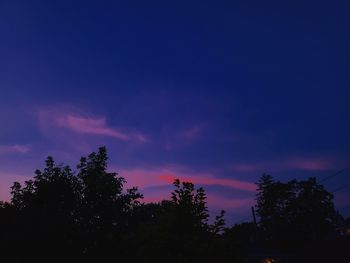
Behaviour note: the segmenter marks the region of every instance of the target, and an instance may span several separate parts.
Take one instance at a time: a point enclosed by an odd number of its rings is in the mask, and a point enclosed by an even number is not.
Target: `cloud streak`
[[[217,208],[229,210],[234,209],[239,209],[245,207],[250,207],[254,202],[254,193],[256,189],[256,185],[252,183],[234,179],[216,178],[214,174],[204,173],[189,170],[184,167],[170,165],[161,169],[150,169],[145,168],[141,169],[125,170],[120,170],[120,175],[126,179],[128,187],[135,186],[139,186],[140,190],[144,195],[143,203],[156,203],[165,200],[170,200],[171,198],[172,184],[175,178],[181,179],[179,180],[185,183],[185,181],[194,183],[196,187],[201,186],[222,186],[231,188],[233,191],[237,191],[244,196],[233,198],[225,195],[225,193],[218,192],[206,191],[207,197],[207,204],[210,209],[217,209]],[[242,193],[243,190],[246,193]]]
[[[72,132],[79,134],[91,135],[100,136],[111,137],[123,141],[132,141],[136,142],[143,143],[149,142],[148,138],[140,132],[136,132],[121,128],[112,127],[108,125],[106,117],[96,116],[87,116],[87,114],[81,113],[75,113],[81,111],[75,110],[71,110],[63,109],[57,108],[59,109],[41,110],[39,112],[39,121],[42,128],[47,129],[48,127],[66,129]]]
[[[195,184],[206,185],[218,185],[232,188],[233,189],[245,191],[250,192],[254,192],[256,189],[256,185],[250,182],[238,180],[230,178],[218,178],[212,174],[197,172],[189,171],[185,169],[181,169],[170,167],[171,168],[153,169],[144,169],[122,170],[121,171],[120,175],[126,178],[129,185],[135,185],[141,188],[153,186],[166,185],[172,184],[175,178],[185,181],[191,182]]]
[[[316,171],[327,170],[332,168],[332,165],[330,160],[322,159],[311,159],[299,158],[296,158],[288,160],[287,165],[290,168],[299,169],[297,170]]]
[[[208,177],[192,176],[188,176],[174,175],[171,174],[167,175],[161,175],[160,178],[162,181],[170,183],[174,181],[175,177],[181,180],[182,181],[191,182],[195,184],[208,185],[217,185],[229,187],[234,189],[246,191],[253,192],[256,190],[256,185],[253,183],[232,179],[216,178]]]
[[[322,171],[331,170],[337,167],[336,161],[332,158],[318,157],[311,158],[303,157],[289,157],[281,160],[251,163],[234,163],[230,165],[230,170],[234,172],[243,173],[257,173],[283,171],[291,170],[312,171]]]
[[[55,119],[56,124],[60,127],[67,128],[75,132],[83,134],[89,134],[107,136],[113,137],[122,140],[130,140],[131,138],[129,135],[118,130],[108,127],[106,123],[106,118],[102,117],[103,118],[93,118],[71,115],[64,115],[66,116],[61,116]]]
[[[29,152],[31,147],[24,145],[14,144],[16,145],[0,145],[0,154],[17,153],[24,154]]]

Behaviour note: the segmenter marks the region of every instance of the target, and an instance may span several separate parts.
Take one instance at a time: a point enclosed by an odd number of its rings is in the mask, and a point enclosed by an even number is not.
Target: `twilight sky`
[[[350,30],[349,1],[156,1],[31,1],[1,0],[0,8],[0,199],[9,199],[9,186],[16,180],[23,181],[31,177],[35,168],[42,168],[44,159],[49,155],[62,162],[75,166],[81,156],[106,145],[110,154],[110,169],[125,177],[130,185],[138,185],[148,201],[157,201],[170,195],[172,178],[177,177],[205,187],[212,212],[222,208],[227,209],[229,222],[236,222],[249,215],[255,192],[254,184],[262,173],[270,173],[278,180],[305,179],[309,176],[322,178],[350,165]],[[345,172],[323,182],[329,191],[350,183],[350,172]],[[337,208],[350,207],[350,187],[334,193]],[[350,209],[342,209],[341,213],[350,216]]]

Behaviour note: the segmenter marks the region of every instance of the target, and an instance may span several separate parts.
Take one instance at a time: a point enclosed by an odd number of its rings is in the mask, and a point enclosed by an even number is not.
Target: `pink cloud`
[[[100,135],[109,136],[119,139],[124,140],[130,140],[131,138],[130,136],[116,129],[113,129],[107,126],[105,118],[93,118],[85,117],[70,115],[64,115],[66,116],[61,116],[55,119],[56,124],[60,127],[68,128],[75,132],[80,133]]]
[[[323,170],[327,170],[332,168],[331,162],[330,160],[322,159],[311,159],[293,158],[295,159],[288,160],[287,163],[288,167],[303,170],[316,171]]]
[[[164,182],[159,181],[159,172],[161,172],[157,170],[145,169],[128,169],[124,170],[112,169],[113,170],[118,170],[119,175],[123,177],[127,180],[127,185],[130,186],[136,186],[140,188],[147,188],[145,187],[164,185]]]
[[[144,169],[122,170],[120,171],[120,175],[125,178],[130,186],[135,185],[141,188],[153,186],[166,185],[172,184],[176,177],[182,181],[187,181],[191,182],[195,184],[208,185],[217,185],[229,187],[234,189],[252,192],[256,191],[256,185],[250,182],[237,180],[236,179],[218,178],[213,174],[197,172],[190,171],[182,168],[176,167],[168,167],[170,168],[156,169]]]
[[[175,178],[177,178],[181,180],[179,181],[184,181],[191,182],[195,184],[210,185],[217,185],[229,187],[235,189],[254,192],[256,189],[256,185],[253,183],[242,181],[237,180],[233,179],[213,178],[208,177],[192,176],[187,177],[179,175],[161,175],[160,178],[162,180],[169,183],[173,182]]]
[[[234,189],[247,191],[253,194],[256,188],[255,184],[250,183],[233,179],[228,179],[208,178],[209,174],[205,174],[189,171],[185,172],[177,167],[170,167],[173,169],[162,169],[156,170],[148,169],[126,170],[121,170],[120,175],[126,178],[128,187],[135,186],[139,186],[141,193],[144,188],[149,188],[144,195],[144,199],[142,201],[146,203],[156,203],[165,200],[171,200],[171,189],[159,187],[160,186],[168,186],[172,185],[174,179],[178,178],[182,181],[189,181],[198,186],[198,184],[203,185],[220,185],[230,187]],[[236,209],[245,207],[249,207],[254,204],[254,198],[237,198],[233,199],[213,193],[207,192],[207,203],[210,208],[217,208],[229,210],[230,209]],[[149,187],[155,187],[151,191]]]
[[[230,169],[234,172],[245,173],[254,173],[273,172],[291,170],[317,171],[333,169],[337,167],[335,160],[331,158],[319,157],[308,158],[304,157],[291,157],[286,159],[271,161],[265,161],[253,163],[238,163],[240,164],[235,163],[230,165]]]
[[[40,127],[44,130],[50,130],[60,128],[64,128],[78,134],[96,135],[101,136],[111,137],[119,140],[126,141],[132,141],[144,143],[150,141],[140,132],[131,131],[121,128],[112,127],[108,126],[107,121],[105,117],[97,116],[88,116],[80,110],[69,108],[67,109],[63,107],[61,108],[45,109],[39,111],[39,121]]]
[[[26,153],[30,151],[30,147],[25,145],[20,145],[17,144],[13,145],[9,145],[5,146],[5,145],[0,146],[0,154],[13,153],[20,153],[22,154]]]

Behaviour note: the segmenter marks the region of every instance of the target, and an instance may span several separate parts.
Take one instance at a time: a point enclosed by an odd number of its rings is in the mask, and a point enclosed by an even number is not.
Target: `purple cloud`
[[[108,136],[116,138],[122,140],[130,140],[131,136],[116,129],[111,128],[107,126],[106,122],[106,118],[102,117],[98,118],[94,118],[86,117],[71,115],[64,115],[66,116],[61,116],[55,119],[56,124],[61,127],[67,128],[75,132],[85,134],[92,134],[97,135]]]
[[[156,168],[149,167],[134,169],[115,169],[115,167],[111,167],[112,171],[117,170],[121,173],[118,174],[126,179],[128,187],[134,186],[138,186],[141,192],[146,191],[143,201],[147,203],[152,202],[158,202],[162,200],[169,200],[171,197],[169,188],[172,184],[175,178],[179,179],[183,182],[191,182],[198,186],[222,186],[231,188],[234,191],[245,191],[245,196],[233,198],[228,197],[221,193],[207,192],[207,198],[208,206],[212,209],[220,208],[230,210],[250,206],[254,203],[254,199],[252,196],[248,197],[246,195],[251,195],[255,193],[256,188],[255,184],[247,181],[230,178],[218,178],[216,173],[194,171],[187,167],[171,164]],[[151,191],[146,189],[152,189]]]
[[[26,145],[22,145],[17,144],[13,145],[0,145],[0,154],[15,153],[25,154],[26,153],[30,151],[30,147]]]
[[[327,170],[333,168],[334,168],[332,164],[332,160],[330,160],[322,158],[293,158],[287,161],[287,165],[291,168],[298,169],[298,170],[315,171]]]
[[[141,188],[153,186],[165,185],[169,185],[173,183],[174,179],[177,178],[183,181],[187,181],[202,185],[219,185],[229,187],[233,189],[241,190],[251,192],[255,192],[256,188],[255,184],[250,182],[229,178],[218,178],[215,174],[199,172],[192,171],[183,167],[170,166],[156,169],[149,169],[145,168],[141,169],[124,170],[120,170],[120,175],[126,178],[129,186],[135,185]]]
[[[72,109],[56,108],[48,110],[44,109],[39,111],[39,119],[40,125],[43,129],[47,129],[49,127],[60,128],[64,128],[78,134],[82,134],[102,136],[111,137],[119,140],[126,141],[132,141],[142,143],[150,142],[148,138],[140,132],[130,131],[124,128],[111,127],[107,123],[106,117],[96,116],[87,116],[87,114],[80,111],[82,110]]]
[[[266,161],[247,163],[234,163],[230,165],[230,169],[234,172],[245,173],[260,173],[270,171],[282,171],[291,170],[314,171],[323,171],[330,170],[334,169],[339,166],[335,158],[319,157],[296,157],[288,157],[284,159],[277,160],[273,162],[271,161]]]

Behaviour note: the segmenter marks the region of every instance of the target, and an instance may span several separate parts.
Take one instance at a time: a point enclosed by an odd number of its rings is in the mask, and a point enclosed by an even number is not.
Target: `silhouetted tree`
[[[142,258],[138,258],[143,262],[158,262],[162,261],[169,262],[212,262],[216,260],[223,262],[232,262],[235,258],[235,262],[239,262],[237,250],[232,248],[230,244],[226,243],[221,234],[224,230],[225,223],[224,218],[224,210],[217,216],[213,224],[209,224],[208,220],[209,216],[208,209],[206,203],[206,195],[203,188],[195,189],[194,185],[190,182],[181,182],[176,178],[173,184],[175,188],[171,194],[171,199],[167,201],[163,201],[157,204],[147,204],[138,208],[143,210],[143,223],[139,228],[137,248]]]
[[[79,182],[68,166],[56,165],[52,157],[48,157],[46,161],[46,166],[43,171],[37,170],[33,180],[26,181],[23,186],[16,181],[12,187],[12,195],[11,204],[16,212],[13,224],[14,241],[16,245],[28,259],[35,258],[40,261],[49,256],[56,258],[64,257],[65,253],[72,255],[73,251],[71,245],[74,241],[75,228],[77,227],[75,216],[80,203],[79,187]],[[36,253],[39,246],[41,253]]]
[[[157,204],[148,204],[144,205],[139,208],[145,214],[141,215],[144,221],[139,228],[139,233],[137,234],[139,254],[142,258],[142,262],[157,262],[161,261],[172,262],[197,262],[206,255],[209,238],[208,210],[206,204],[206,196],[203,188],[195,189],[193,184],[189,182],[185,182],[181,183],[177,178],[174,182],[175,189],[171,194],[171,200],[162,202]]]
[[[9,225],[14,236],[9,239],[7,256],[14,262],[22,262],[35,259],[36,262],[57,261],[77,259],[93,261],[99,259],[106,259],[113,253],[113,249],[118,248],[120,256],[127,252],[123,249],[128,246],[123,243],[123,234],[131,228],[129,224],[133,211],[139,204],[139,200],[142,196],[135,188],[123,190],[124,179],[113,173],[107,172],[107,155],[105,147],[101,147],[97,153],[90,154],[87,158],[83,157],[78,166],[78,172],[74,173],[69,166],[56,165],[52,157],[48,157],[44,171],[37,170],[33,179],[25,182],[23,187],[18,181],[13,184],[11,193],[12,195],[11,204],[1,205],[1,212],[13,210],[12,215],[13,220]],[[22,254],[15,254],[18,249]]]
[[[107,172],[107,153],[105,147],[101,147],[97,153],[92,153],[86,158],[81,158],[78,168],[78,176],[81,186],[81,206],[79,210],[79,220],[81,228],[82,239],[85,244],[83,250],[89,259],[95,258],[101,260],[101,257],[109,258],[115,252],[111,246],[118,247],[120,255],[125,251],[127,246],[124,242],[123,237],[130,229],[129,223],[133,214],[133,210],[139,205],[139,200],[143,196],[134,188],[128,189],[124,193],[123,187],[125,179],[112,172]]]
[[[336,225],[339,217],[334,207],[333,200],[333,195],[324,189],[322,185],[318,184],[315,178],[310,178],[307,180],[301,181],[293,180],[286,183],[282,183],[273,179],[270,175],[263,175],[258,183],[257,202],[257,212],[260,218],[260,229],[266,241],[272,244],[282,247],[296,247],[313,240],[319,239],[324,237],[332,231]]]
[[[70,167],[55,163],[52,157],[47,158],[44,169],[35,171],[33,179],[24,182],[24,186],[15,181],[11,189],[12,198],[10,203],[0,203],[0,223],[7,226],[2,231],[0,245],[7,250],[2,256],[9,262],[48,262],[76,261],[86,262],[106,261],[111,258],[136,262],[210,262],[219,258],[223,263],[227,259],[231,260],[234,254],[223,250],[226,246],[221,237],[225,224],[223,210],[216,218],[213,224],[208,223],[209,214],[206,202],[206,195],[203,188],[196,189],[192,183],[175,180],[171,200],[161,202],[157,204],[140,204],[141,195],[136,188],[124,189],[125,179],[112,172],[107,171],[108,159],[106,149],[103,147],[86,157],[82,157],[76,171],[72,171]]]

